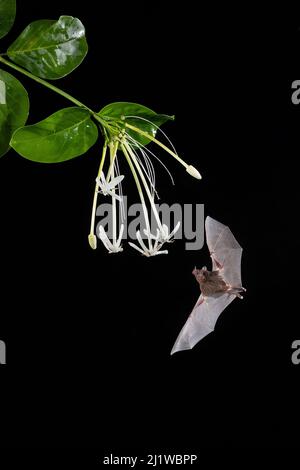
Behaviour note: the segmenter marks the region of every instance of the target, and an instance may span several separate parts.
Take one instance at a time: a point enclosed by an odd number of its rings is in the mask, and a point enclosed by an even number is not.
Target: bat
[[[172,349],[171,354],[181,350],[191,349],[204,337],[214,330],[218,318],[225,308],[237,297],[243,299],[241,293],[247,290],[242,286],[241,279],[241,264],[242,248],[237,241],[228,227],[208,216],[205,221],[206,240],[212,262],[212,271],[209,271],[205,266],[200,270],[195,267],[192,273],[195,277],[200,286],[201,294],[195,306],[178,336]]]

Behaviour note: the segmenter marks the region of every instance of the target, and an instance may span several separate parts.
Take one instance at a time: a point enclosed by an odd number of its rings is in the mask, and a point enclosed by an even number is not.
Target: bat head
[[[195,277],[198,282],[205,282],[207,278],[208,272],[206,266],[205,266],[200,269],[200,270],[195,267],[192,273]]]

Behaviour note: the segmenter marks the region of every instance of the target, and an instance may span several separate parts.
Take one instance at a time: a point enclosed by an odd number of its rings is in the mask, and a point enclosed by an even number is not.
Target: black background
[[[97,171],[101,141],[84,156],[65,163],[52,166],[32,163],[11,152],[1,159],[0,186],[1,196],[1,338],[7,343],[7,365],[1,369],[3,444],[9,447],[97,448],[97,454],[121,453],[201,450],[208,447],[222,448],[291,447],[299,444],[299,391],[297,384],[300,368],[291,363],[291,342],[300,337],[297,319],[300,309],[292,303],[298,289],[298,278],[292,268],[297,266],[295,244],[298,240],[296,197],[299,183],[296,167],[299,150],[300,108],[291,104],[291,82],[299,78],[299,25],[293,13],[277,19],[247,8],[242,11],[195,9],[191,1],[177,7],[173,2],[128,4],[77,5],[67,0],[55,0],[48,4],[29,0],[20,4],[14,29],[2,41],[2,50],[33,20],[67,14],[79,17],[86,27],[90,51],[83,64],[73,73],[56,84],[96,110],[110,102],[122,100],[141,103],[163,113],[176,114],[176,122],[165,124],[165,129],[184,158],[199,169],[204,177],[201,182],[194,180],[172,158],[168,162],[177,184],[172,188],[166,175],[158,169],[158,188],[163,202],[205,203],[205,213],[228,225],[244,248],[242,271],[247,293],[243,301],[235,301],[218,320],[215,332],[204,339],[191,351],[170,356],[169,352],[198,294],[198,288],[191,274],[192,267],[209,262],[206,248],[198,252],[184,251],[184,241],[178,241],[170,247],[168,256],[145,259],[128,248],[118,255],[107,255],[102,245],[96,252],[89,249],[87,238],[95,175]],[[18,74],[30,94],[31,108],[29,123],[34,123],[70,103]],[[134,203],[139,199],[131,187],[128,193]]]

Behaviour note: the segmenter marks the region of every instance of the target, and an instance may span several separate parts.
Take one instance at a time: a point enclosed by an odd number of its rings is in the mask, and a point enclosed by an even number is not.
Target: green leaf
[[[61,16],[58,21],[52,20],[39,20],[29,24],[8,50],[8,54],[11,60],[27,69],[32,73],[40,77],[47,79],[58,79],[72,72],[83,60],[87,52],[88,48],[85,36],[85,29],[79,19],[68,16]]]
[[[29,109],[29,101],[27,93],[23,86],[17,79],[7,72],[0,70],[0,157],[4,155],[9,149],[9,143],[12,135],[16,129],[24,125],[28,117]]]
[[[0,38],[4,37],[10,30],[14,22],[16,13],[16,0],[0,0]]]
[[[96,125],[90,118],[90,114],[87,110],[77,107],[71,107],[62,109],[36,124],[20,128],[14,134],[11,140],[11,146],[22,156],[33,161],[45,163],[55,163],[65,161],[74,158],[83,154],[96,142],[98,135],[98,130]]]
[[[154,137],[156,135],[158,128],[168,120],[174,120],[174,116],[170,116],[165,114],[157,114],[152,110],[142,105],[134,103],[124,102],[115,102],[104,107],[98,114],[105,120],[110,121],[127,122]],[[128,134],[142,145],[147,145],[151,140],[144,136],[142,136],[133,130],[127,129]]]

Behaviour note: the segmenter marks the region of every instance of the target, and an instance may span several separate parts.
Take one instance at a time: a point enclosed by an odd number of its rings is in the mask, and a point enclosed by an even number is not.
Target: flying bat
[[[225,308],[237,297],[243,299],[241,293],[246,290],[242,285],[241,280],[241,264],[242,248],[237,241],[228,227],[208,216],[205,221],[206,240],[212,262],[212,271],[207,270],[205,266],[200,270],[195,267],[192,273],[195,277],[200,286],[201,294],[194,308],[189,316],[176,341],[172,349],[171,354],[181,350],[191,349],[204,337],[214,330],[218,318]]]

